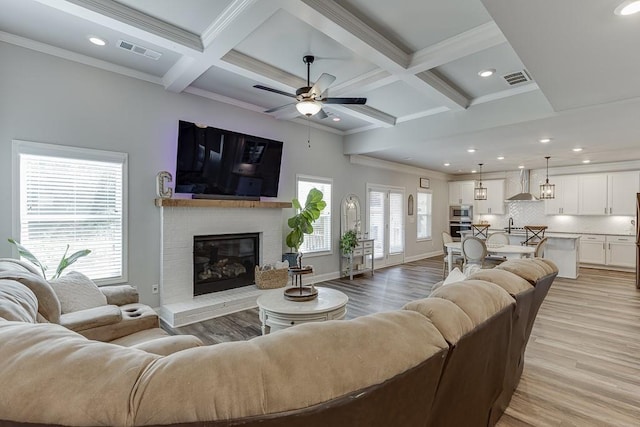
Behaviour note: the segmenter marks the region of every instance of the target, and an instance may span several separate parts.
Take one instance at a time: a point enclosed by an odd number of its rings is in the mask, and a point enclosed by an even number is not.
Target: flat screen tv
[[[193,198],[222,198],[257,199],[261,196],[277,198],[283,142],[210,127],[179,120],[175,193],[191,193]]]

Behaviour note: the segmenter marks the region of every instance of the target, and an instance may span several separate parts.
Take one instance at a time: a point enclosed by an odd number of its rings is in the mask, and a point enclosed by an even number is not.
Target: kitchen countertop
[[[635,236],[635,233],[615,233],[593,232],[565,232],[559,231],[547,230],[544,236],[562,237],[562,235],[575,235],[579,236],[586,235],[600,235],[623,236]],[[500,229],[490,228],[488,232],[507,232],[503,229]],[[512,232],[511,235],[525,235],[524,231],[519,231],[517,232]]]

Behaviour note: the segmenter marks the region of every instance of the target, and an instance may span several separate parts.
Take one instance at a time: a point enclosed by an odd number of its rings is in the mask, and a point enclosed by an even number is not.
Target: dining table
[[[505,244],[486,244],[487,252],[490,255],[504,256],[508,259],[516,258],[531,257],[535,251],[535,246],[529,246]],[[461,241],[451,242],[445,243],[447,251],[447,258],[449,271],[453,270],[453,254],[462,254]]]

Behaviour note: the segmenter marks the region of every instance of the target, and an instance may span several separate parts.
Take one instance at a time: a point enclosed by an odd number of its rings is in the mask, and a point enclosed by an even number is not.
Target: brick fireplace
[[[161,261],[160,284],[160,317],[171,326],[181,326],[257,306],[256,300],[261,291],[254,285],[194,296],[194,236],[202,236],[254,233],[259,237],[258,264],[272,263],[281,259],[283,238],[282,231],[283,223],[282,208],[291,207],[290,203],[276,202],[203,200],[181,199],[156,199],[156,205],[160,207],[161,219]]]

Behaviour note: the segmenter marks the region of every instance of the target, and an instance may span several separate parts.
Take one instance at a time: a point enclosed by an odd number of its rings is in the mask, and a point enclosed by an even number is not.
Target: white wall
[[[157,307],[159,298],[151,293],[151,286],[159,281],[160,261],[160,211],[154,205],[156,174],[164,169],[174,173],[177,135],[177,123],[180,119],[284,141],[283,159],[278,200],[290,201],[294,194],[296,173],[334,178],[333,213],[334,255],[308,258],[320,274],[338,273],[339,202],[346,193],[355,193],[360,197],[364,208],[366,182],[406,187],[406,194],[415,194],[418,184],[417,174],[350,164],[348,156],[343,155],[342,136],[311,128],[311,149],[307,145],[307,127],[188,94],[169,93],[160,86],[0,42],[0,176],[0,198],[5,201],[0,207],[0,242],[12,235],[11,177],[11,140],[16,139],[124,152],[129,153],[129,283],[137,285],[143,302]],[[445,178],[430,177],[434,196],[434,241],[415,242],[415,224],[408,223],[406,257],[412,259],[441,250],[439,231],[446,228],[447,183]],[[0,244],[0,257],[15,256],[9,244]],[[283,222],[292,214],[292,210],[283,210]]]

